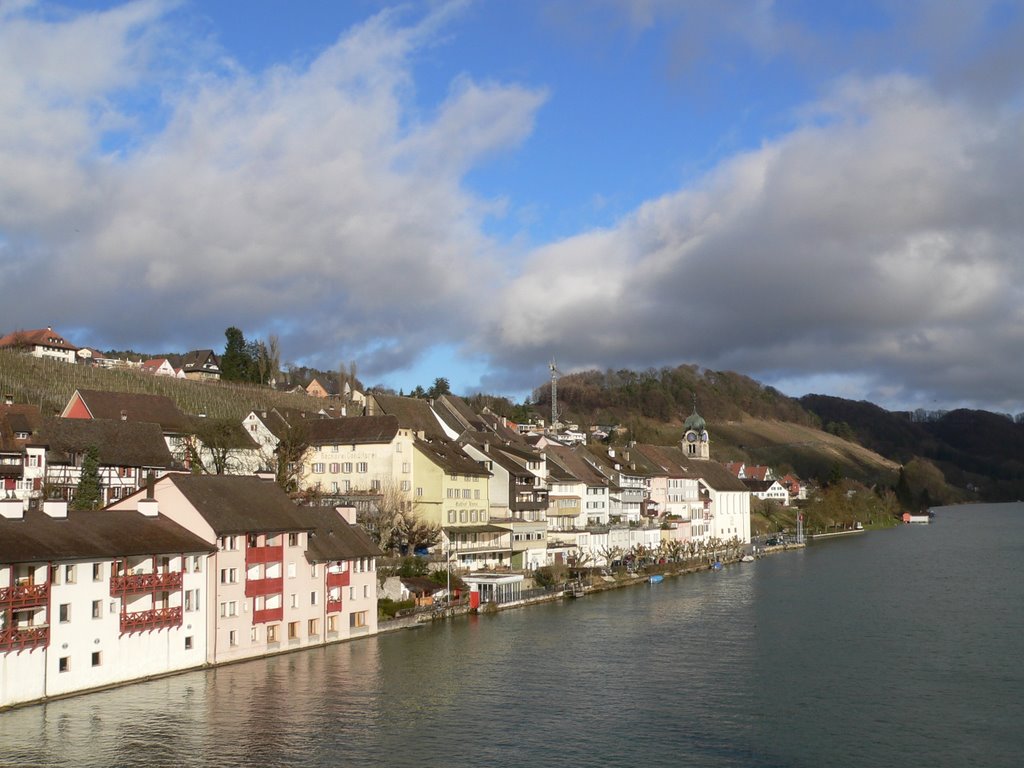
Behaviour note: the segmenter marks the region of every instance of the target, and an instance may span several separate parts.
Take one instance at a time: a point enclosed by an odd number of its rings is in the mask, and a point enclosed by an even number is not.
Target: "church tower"
[[[682,442],[682,449],[687,458],[705,460],[710,458],[709,443],[709,437],[706,427],[706,422],[698,413],[694,402],[694,411],[685,421],[683,427],[684,432]]]

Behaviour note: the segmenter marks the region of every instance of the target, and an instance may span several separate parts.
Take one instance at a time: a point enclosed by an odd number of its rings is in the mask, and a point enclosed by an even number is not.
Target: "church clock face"
[[[702,442],[708,442],[709,438],[708,433],[707,431],[702,431],[700,438]]]
[[[694,431],[690,431],[686,433],[685,438],[688,442],[692,443],[697,440],[697,435]]]

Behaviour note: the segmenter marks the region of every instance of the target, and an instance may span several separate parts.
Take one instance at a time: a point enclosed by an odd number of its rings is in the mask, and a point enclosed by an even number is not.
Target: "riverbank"
[[[717,570],[723,566],[748,565],[739,557],[720,560],[715,563],[664,564],[647,567],[643,573],[624,573],[613,576],[592,577],[582,585],[582,593],[574,594],[569,584],[544,594],[500,603],[491,602],[474,609],[465,604],[444,607],[393,620],[379,620],[378,625],[378,634],[421,628],[430,623],[471,615],[479,615],[572,599],[580,599],[592,594],[613,590],[649,584],[651,576],[660,576],[664,578],[675,578],[701,572]],[[805,544],[787,543],[759,549],[756,554],[756,558],[805,548]]]

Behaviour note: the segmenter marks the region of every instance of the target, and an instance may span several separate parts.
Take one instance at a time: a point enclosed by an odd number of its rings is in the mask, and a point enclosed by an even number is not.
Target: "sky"
[[[0,333],[51,326],[78,345],[158,353],[223,347],[229,325],[253,339],[279,338],[284,362],[330,369],[355,361],[362,382],[407,391],[445,376],[457,394],[484,392],[521,399],[547,381],[550,360],[563,372],[686,365],[740,372],[793,396],[816,393],[870,401],[892,409],[975,407],[1017,414],[1024,404],[1024,2],[684,0],[491,0],[407,3],[261,0],[90,2],[0,1]]]

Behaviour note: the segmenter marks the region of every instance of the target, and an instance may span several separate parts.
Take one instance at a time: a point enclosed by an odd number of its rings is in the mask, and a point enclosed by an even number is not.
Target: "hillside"
[[[983,411],[961,409],[941,414],[923,421],[912,421],[908,413],[886,411],[873,404],[820,395],[810,395],[801,399],[801,403],[824,423],[838,425],[849,432],[859,443],[903,463],[908,463],[916,456],[934,463],[950,484],[975,491],[981,498],[994,501],[1015,500],[1024,497],[1024,425],[1004,415]]]
[[[190,414],[204,413],[211,418],[229,418],[241,420],[253,408],[281,407],[302,410],[317,410],[324,406],[324,401],[304,395],[279,392],[256,385],[202,382],[153,376],[132,370],[110,370],[84,365],[74,365],[31,357],[8,350],[0,350],[0,395],[13,397],[16,402],[38,405],[44,415],[59,413],[67,403],[74,391],[79,388],[162,395],[172,398],[183,412]]]

